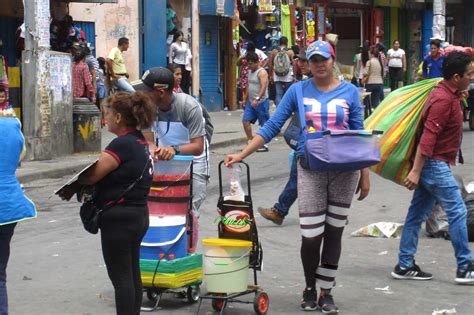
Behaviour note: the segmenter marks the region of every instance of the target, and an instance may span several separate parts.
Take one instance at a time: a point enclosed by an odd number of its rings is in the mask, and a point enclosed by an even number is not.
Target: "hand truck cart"
[[[150,226],[142,242],[140,254],[140,268],[143,287],[147,297],[152,303],[151,307],[142,306],[141,310],[149,312],[157,310],[163,293],[171,293],[192,303],[198,302],[202,280],[202,254],[189,254],[194,252],[197,235],[197,218],[192,211],[192,173],[193,156],[176,156],[172,161],[159,161],[154,165],[155,172],[148,199],[148,203],[150,215]],[[158,224],[152,224],[153,220]]]
[[[257,272],[262,269],[263,253],[261,245],[259,241],[256,223],[254,214],[251,194],[250,175],[250,169],[248,164],[244,162],[238,164],[246,166],[247,188],[247,193],[242,201],[225,200],[223,193],[222,178],[222,170],[223,160],[219,164],[219,198],[217,206],[219,214],[221,218],[218,225],[218,234],[219,238],[244,240],[251,241],[252,245],[249,256],[249,266],[253,271],[253,284],[249,284],[246,290],[242,292],[228,293],[213,292],[199,297],[198,315],[203,300],[207,299],[211,300],[212,308],[217,311],[222,315],[227,305],[232,302],[248,304],[253,304],[255,313],[261,315],[266,314],[269,308],[269,298],[267,293],[258,285]],[[227,219],[230,215],[242,221],[239,222],[247,222],[247,226],[232,226]],[[239,299],[240,297],[254,293],[254,297],[252,301],[247,301]]]

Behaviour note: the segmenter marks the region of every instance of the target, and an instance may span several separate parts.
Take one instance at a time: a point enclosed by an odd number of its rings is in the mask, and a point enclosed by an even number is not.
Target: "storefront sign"
[[[221,15],[225,13],[225,0],[216,0],[216,13]]]
[[[273,11],[273,7],[272,0],[260,0],[258,9],[258,13],[261,14],[271,14]]]
[[[202,15],[222,16],[233,17],[235,8],[235,0],[199,0],[199,14]]]

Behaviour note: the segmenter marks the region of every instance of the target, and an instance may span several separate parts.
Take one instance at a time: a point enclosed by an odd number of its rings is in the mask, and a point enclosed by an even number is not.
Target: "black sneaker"
[[[465,270],[459,270],[458,268],[457,272],[455,282],[459,284],[474,284],[474,261],[471,261]]]
[[[414,263],[413,267],[409,268],[403,269],[397,264],[391,274],[393,278],[397,279],[408,280],[431,280],[432,278],[432,274],[425,272],[422,271],[419,266]]]
[[[317,305],[316,298],[317,297],[316,290],[315,288],[306,288],[303,292],[303,298],[302,298],[300,306],[303,311],[313,311],[317,309]]]
[[[320,309],[322,313],[327,314],[337,314],[339,311],[334,302],[333,298],[331,294],[320,295],[318,302],[319,309]]]

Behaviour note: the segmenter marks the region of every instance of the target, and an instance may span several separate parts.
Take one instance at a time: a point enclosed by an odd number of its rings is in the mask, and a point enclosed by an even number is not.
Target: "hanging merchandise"
[[[266,26],[265,22],[265,18],[264,16],[259,14],[256,22],[254,34],[254,40],[256,48],[260,49],[261,50],[265,50],[267,45],[266,41],[266,36],[269,32],[269,31]]]
[[[319,38],[324,40],[325,39],[326,29],[326,24],[327,20],[325,14],[325,7],[323,6],[318,6],[318,32]]]
[[[282,36],[281,32],[279,28],[280,27],[270,27],[271,31],[266,36],[268,42],[267,46],[269,51],[270,50],[276,49],[278,48],[280,44],[279,43],[280,39]]]
[[[314,42],[316,39],[315,28],[314,13],[313,11],[309,9],[309,10],[306,11],[306,25],[307,29],[306,38],[306,43],[308,47],[312,42]]]
[[[291,20],[290,9],[289,5],[283,5],[282,3],[281,8],[281,22],[282,36],[284,36],[288,38],[288,43],[290,48],[293,44],[292,36],[291,31]]]
[[[274,18],[274,25],[281,25],[281,15],[280,6],[273,6],[273,10],[272,14]]]
[[[305,46],[304,42],[304,20],[302,11],[300,8],[296,8],[295,11],[295,17],[296,35],[297,45],[299,46],[300,50]]]
[[[272,0],[260,0],[258,3],[258,13],[261,14],[271,14],[273,13],[273,9]]]

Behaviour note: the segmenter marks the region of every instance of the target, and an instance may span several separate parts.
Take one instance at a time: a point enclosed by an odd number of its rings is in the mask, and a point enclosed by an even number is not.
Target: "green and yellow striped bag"
[[[383,130],[383,135],[380,142],[381,146],[381,162],[371,167],[371,170],[383,177],[402,185],[411,167],[411,157],[414,156],[416,137],[417,130],[421,121],[423,107],[431,91],[443,78],[438,78],[421,81],[396,90],[389,94],[384,100],[365,121],[365,129]]]

